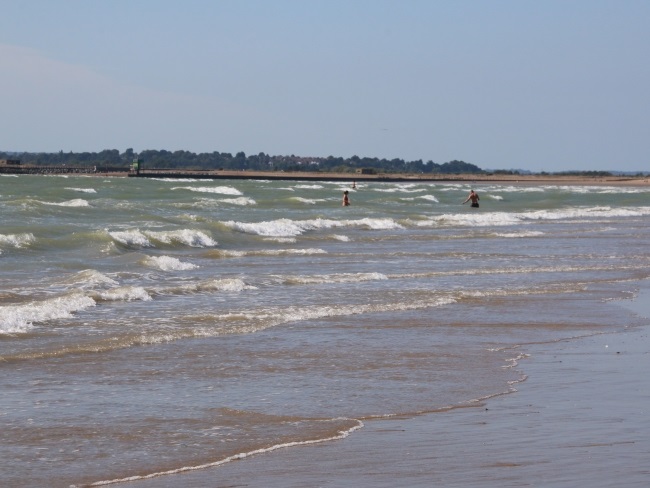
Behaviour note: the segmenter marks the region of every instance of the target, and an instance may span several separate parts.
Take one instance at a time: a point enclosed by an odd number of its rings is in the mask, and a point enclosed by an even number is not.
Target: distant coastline
[[[548,174],[544,175],[461,174],[411,174],[391,173],[369,174],[310,172],[286,171],[287,172],[267,171],[223,170],[217,171],[144,170],[138,175],[131,173],[125,173],[118,175],[140,178],[237,179],[247,179],[299,181],[332,181],[349,183],[356,182],[433,182],[490,183],[525,184],[592,185],[650,186],[650,176],[573,176]],[[102,175],[116,175],[109,172]],[[98,175],[103,173],[94,173]]]
[[[100,166],[96,168],[52,167],[26,165],[18,167],[0,167],[0,174],[65,175],[115,177],[155,178],[204,179],[246,179],[298,181],[333,181],[345,183],[363,182],[455,182],[471,184],[476,183],[488,183],[558,185],[603,185],[626,186],[650,186],[650,176],[625,176],[621,175],[599,176],[549,174],[499,174],[477,173],[458,174],[424,173],[382,173],[372,174],[325,172],[277,171],[227,170],[188,170],[166,169],[146,169],[137,173],[126,170],[105,169]]]

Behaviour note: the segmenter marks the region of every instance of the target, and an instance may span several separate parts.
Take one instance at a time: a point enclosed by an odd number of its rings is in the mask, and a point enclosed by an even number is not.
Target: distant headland
[[[215,151],[210,153],[194,153],[187,151],[145,150],[136,154],[131,148],[121,153],[116,149],[97,152],[67,153],[60,151],[56,153],[0,152],[0,174],[61,174],[104,175],[134,177],[153,177],[209,179],[238,179],[358,181],[472,181],[543,182],[579,182],[585,184],[647,184],[648,172],[628,173],[601,171],[571,171],[556,173],[536,173],[520,170],[485,170],[471,163],[455,160],[439,164],[432,161],[372,158],[353,156],[349,158],[334,157],[274,156],[263,153],[248,156],[243,152],[232,154]]]

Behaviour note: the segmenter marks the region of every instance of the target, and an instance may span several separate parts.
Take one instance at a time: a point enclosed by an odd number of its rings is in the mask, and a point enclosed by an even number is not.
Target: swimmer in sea
[[[343,193],[343,197],[342,206],[349,206],[350,204],[349,198],[348,194],[349,194],[348,190],[345,190]]]
[[[478,208],[479,206],[479,197],[477,193],[476,194],[472,188],[467,198],[463,203],[464,204],[469,201],[471,200],[471,207],[473,207]]]

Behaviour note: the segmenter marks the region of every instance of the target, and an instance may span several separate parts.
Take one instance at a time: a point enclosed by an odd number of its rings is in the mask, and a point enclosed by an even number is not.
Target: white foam
[[[405,197],[400,199],[404,201],[409,201],[422,200],[431,201],[439,204],[439,200],[433,195],[421,195],[423,196],[413,197]]]
[[[290,199],[301,203],[310,204],[312,205],[320,202],[324,202],[327,200],[323,199],[311,199],[300,197],[293,197]]]
[[[213,193],[229,195],[234,195],[239,196],[244,194],[235,188],[226,186],[208,187],[198,187],[184,186],[182,187],[173,187],[172,190],[187,190],[195,192],[206,193]]]
[[[144,261],[145,265],[166,271],[190,270],[198,268],[198,266],[191,263],[187,263],[183,262],[176,258],[168,256],[152,256],[150,257],[146,257]]]
[[[252,315],[239,314],[259,322],[250,326],[241,328],[239,332],[252,332],[288,323],[300,321],[320,319],[330,317],[352,316],[361,314],[425,309],[438,307],[456,302],[456,298],[450,297],[433,297],[427,300],[408,301],[387,303],[381,302],[364,304],[334,305],[330,306],[320,305],[304,307],[294,306],[267,310],[265,314],[258,311]],[[228,314],[223,318],[227,318],[233,314]]]
[[[613,208],[606,206],[604,207],[576,207],[553,211],[543,210],[518,214],[522,219],[541,220],[549,219],[547,220],[570,219],[595,217],[602,218],[625,217],[634,217],[650,215],[650,207],[639,207],[631,208],[627,207]]]
[[[398,184],[392,187],[374,188],[373,187],[373,191],[385,193],[418,193],[422,192],[427,191],[426,189],[417,184]]]
[[[373,188],[373,191],[383,193],[408,193],[410,192],[400,188]],[[422,191],[424,190],[420,190],[418,191]]]
[[[202,197],[204,198],[199,198],[193,202],[181,202],[171,203],[172,206],[179,208],[198,208],[202,209],[209,208],[215,208],[219,207],[222,201],[218,199],[211,197]]]
[[[270,241],[285,244],[297,243],[297,239],[296,238],[288,237],[265,237],[264,240],[266,241]]]
[[[347,273],[323,275],[301,276],[295,276],[285,277],[284,280],[290,283],[303,284],[317,284],[340,283],[358,283],[368,281],[386,280],[389,278],[384,274],[374,272],[376,273]]]
[[[453,214],[445,214],[438,216],[432,218],[432,221],[438,224],[445,225],[487,226],[513,225],[520,223],[522,219],[515,214],[511,214],[502,212],[485,212],[481,213],[477,212],[475,213]],[[423,225],[423,222],[418,225]]]
[[[124,286],[114,288],[101,292],[97,292],[98,297],[105,301],[150,301],[153,299],[144,288],[136,286]]]
[[[35,301],[19,305],[10,305],[0,307],[0,334],[7,334],[22,333],[27,331],[32,328],[34,323],[41,323],[58,319],[71,317],[73,313],[95,306],[96,302],[91,298],[78,292],[70,295],[39,301]]]
[[[418,197],[420,199],[429,200],[437,203],[439,200],[433,195],[426,195]]]
[[[360,420],[352,419],[339,418],[331,419],[336,421],[345,420],[349,420],[355,423],[352,427],[340,431],[334,436],[301,441],[293,441],[276,444],[271,446],[233,455],[220,460],[195,466],[187,466],[171,470],[152,473],[147,475],[139,475],[118,479],[100,481],[92,483],[88,486],[102,486],[119,483],[156,478],[162,476],[177,474],[190,471],[193,471],[221,466],[230,462],[261,454],[265,454],[280,449],[284,449],[297,446],[303,446],[329,442],[345,438],[355,431],[360,429],[365,425]]]
[[[467,187],[467,185],[455,184],[448,184],[446,185],[441,185],[440,187],[436,187],[438,192],[439,191],[447,192],[454,191],[458,191]]]
[[[72,207],[88,207],[90,206],[89,202],[83,199],[74,199],[69,201],[61,202],[51,202],[41,201],[42,204],[51,206]]]
[[[164,288],[156,290],[158,293],[169,294],[181,293],[183,294],[201,292],[211,292],[215,291],[232,292],[240,292],[246,290],[254,290],[258,288],[247,284],[242,280],[238,278],[227,278],[223,279],[218,279],[203,281],[196,283],[189,283],[176,287],[168,288]]]
[[[139,230],[129,230],[125,231],[118,231],[108,232],[109,235],[116,241],[127,246],[153,247],[153,245],[149,239]]]
[[[324,230],[335,228],[360,227],[365,227],[374,230],[380,230],[401,229],[403,227],[392,219],[388,218],[366,218],[355,220],[342,220],[318,219],[301,221],[297,221],[289,219],[281,219],[270,221],[251,223],[237,222],[233,221],[223,222],[224,225],[234,230],[246,233],[267,237],[295,237],[309,231]]]
[[[326,254],[325,250],[317,248],[311,248],[307,249],[288,249],[266,250],[244,251],[224,250],[219,252],[221,255],[229,257],[243,257],[251,255],[271,256],[294,255],[309,255]]]
[[[392,219],[388,218],[363,218],[365,219],[345,221],[345,226],[358,226],[356,225],[364,226],[370,229],[375,230],[386,230],[401,229],[404,227]]]
[[[512,238],[538,237],[545,234],[543,232],[535,231],[520,231],[522,232],[499,233],[494,234],[499,237]]]
[[[547,191],[548,187],[534,186],[535,187],[519,186],[489,186],[481,191],[497,192],[520,193],[543,193]]]
[[[257,203],[254,199],[247,197],[238,197],[240,198],[221,199],[218,201],[229,204],[245,206],[252,205],[256,205]]]
[[[210,236],[201,231],[190,229],[180,229],[182,230],[164,231],[145,231],[144,234],[150,238],[166,244],[178,243],[193,247],[212,247],[217,245],[217,242],[213,240]]]
[[[230,279],[218,279],[212,280],[208,282],[201,283],[199,287],[200,290],[210,290],[221,291],[238,292],[246,290],[253,290],[258,288],[251,285],[247,285],[243,280],[236,278]]]
[[[622,208],[600,207],[570,207],[565,209],[555,210],[543,210],[515,213],[481,211],[479,210],[466,213],[448,214],[432,217],[431,221],[437,224],[446,225],[492,226],[514,225],[532,221],[555,220],[565,220],[591,218],[602,218],[635,217],[650,215],[650,207]],[[416,225],[424,226],[427,222],[420,222]]]
[[[4,245],[8,245],[15,248],[19,248],[27,246],[35,242],[35,238],[33,234],[29,233],[24,233],[20,234],[10,234],[6,235],[0,234],[0,244]]]
[[[97,193],[95,189],[89,188],[81,188],[67,187],[64,189],[78,192],[89,193]]]
[[[108,234],[116,241],[127,246],[151,247],[155,247],[152,240],[164,244],[180,244],[192,247],[212,247],[217,245],[216,241],[202,231],[190,229],[184,229],[168,231],[141,231],[137,229],[123,231],[108,231]]]
[[[304,227],[297,223],[289,219],[280,219],[273,221],[253,223],[238,222],[232,221],[224,222],[224,225],[234,230],[250,234],[271,237],[294,237],[300,235],[304,232]]]

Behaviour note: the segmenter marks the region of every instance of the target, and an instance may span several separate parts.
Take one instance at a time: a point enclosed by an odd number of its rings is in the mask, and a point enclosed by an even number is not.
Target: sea
[[[326,443],[332,448],[363,431],[368,422],[447,415],[470,408],[484,408],[493,398],[516,393],[527,379],[526,363],[531,345],[561,343],[589,336],[622,332],[649,322],[622,304],[633,301],[650,277],[650,187],[534,184],[523,182],[356,182],[297,181],[164,179],[97,176],[1,175],[0,180],[0,485],[8,487],[138,486],[138,480],[160,480],[170,486],[184,486],[183,472],[205,470],[219,487],[219,469],[233,462]],[[480,196],[480,208],[462,204],[472,187]],[[350,206],[341,206],[344,189],[350,192]]]

